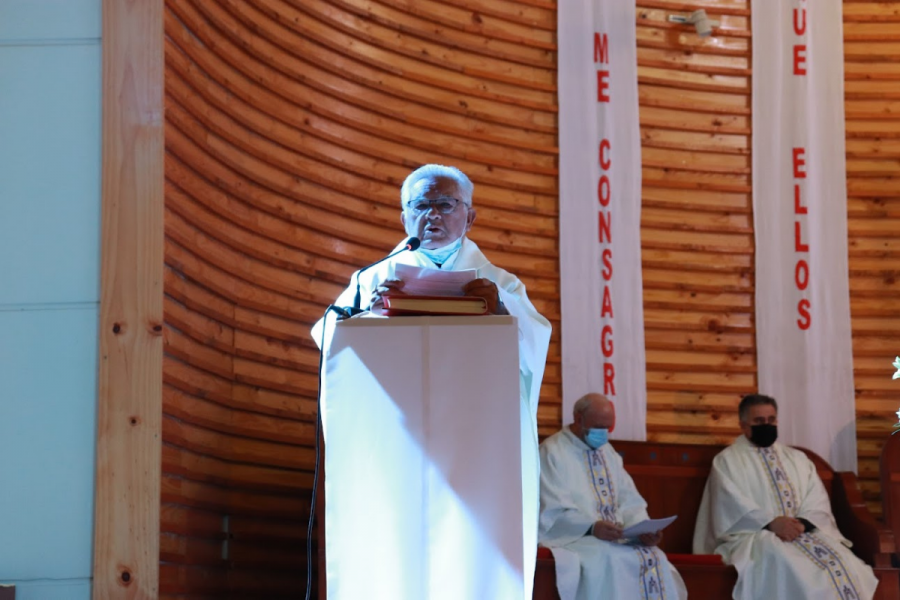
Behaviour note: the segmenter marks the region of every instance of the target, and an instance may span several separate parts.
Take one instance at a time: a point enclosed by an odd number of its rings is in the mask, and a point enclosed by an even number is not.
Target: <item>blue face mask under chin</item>
[[[418,251],[423,254],[433,262],[436,264],[443,264],[457,251],[461,248],[463,236],[460,236],[457,240],[443,247],[435,249],[428,249],[420,247]]]
[[[608,436],[609,430],[605,428],[592,428],[587,431],[585,438],[586,444],[593,449],[596,449],[608,443]]]

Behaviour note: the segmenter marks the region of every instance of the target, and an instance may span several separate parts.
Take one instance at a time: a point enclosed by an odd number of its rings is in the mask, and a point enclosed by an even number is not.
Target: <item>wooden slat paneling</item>
[[[642,249],[648,396],[647,430],[649,440],[664,442],[727,443],[738,433],[736,407],[741,395],[756,389],[756,348],[754,322],[753,236],[750,149],[750,100],[751,74],[749,1],[705,2],[704,7],[721,25],[712,38],[699,38],[691,29],[668,23],[666,15],[695,9],[678,2],[637,0],[638,76],[643,169]]]
[[[263,2],[166,0],[166,222],[163,498],[162,593],[194,598],[225,594],[270,597],[295,595],[305,585],[306,513],[310,488],[318,353],[307,331],[357,267],[381,257],[399,239],[398,188],[404,177],[424,161],[456,164],[475,181],[478,222],[471,235],[495,263],[521,276],[537,306],[555,325],[537,418],[542,437],[569,420],[560,411],[561,396],[557,234],[556,2],[538,0],[267,0]],[[648,392],[648,435],[653,441],[726,444],[737,434],[735,409],[740,396],[756,389],[752,160],[750,0],[709,0],[696,4],[665,0],[637,0],[638,75],[643,166],[642,244]],[[878,510],[877,455],[891,419],[895,393],[885,373],[899,335],[897,276],[900,271],[900,201],[895,184],[900,164],[900,76],[894,41],[900,22],[896,11],[879,2],[844,2],[851,289],[861,483],[872,508]],[[665,20],[668,13],[690,11],[701,5],[723,25],[707,40]],[[247,520],[248,545],[236,546],[231,560],[216,555],[242,518]]]
[[[877,458],[895,420],[898,392],[897,383],[891,381],[891,361],[900,351],[900,295],[897,280],[900,273],[900,163],[900,86],[900,46],[895,42],[900,36],[900,12],[895,4],[876,2],[844,2],[845,101],[848,201],[849,265],[860,484],[869,509],[878,516],[882,511]]]
[[[381,257],[403,235],[399,220],[399,185],[412,169],[428,161],[455,164],[475,182],[478,222],[471,236],[496,264],[522,276],[538,309],[558,324],[555,4],[522,0],[485,3],[388,0],[267,0],[263,2],[166,0],[165,23],[166,95],[165,330],[162,509],[161,593],[174,596],[299,597],[305,585],[306,526],[312,477],[318,354],[308,330],[358,267]],[[555,332],[542,395],[541,426],[556,428],[559,422],[559,335]]]

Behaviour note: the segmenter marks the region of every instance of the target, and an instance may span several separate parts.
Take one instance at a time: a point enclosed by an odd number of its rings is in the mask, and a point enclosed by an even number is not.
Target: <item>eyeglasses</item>
[[[460,201],[451,197],[444,197],[431,200],[423,198],[413,200],[407,203],[407,209],[415,214],[422,214],[430,211],[432,206],[441,214],[450,214],[455,210]]]

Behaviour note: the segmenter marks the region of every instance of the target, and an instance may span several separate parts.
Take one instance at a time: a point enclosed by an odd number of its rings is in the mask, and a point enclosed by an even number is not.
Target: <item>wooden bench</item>
[[[883,512],[883,518],[886,525],[892,532],[896,539],[900,539],[900,433],[894,435],[890,435],[882,449],[880,460],[880,476]],[[900,553],[895,553],[893,557],[895,566],[900,566]]]
[[[614,443],[638,489],[647,502],[650,516],[656,518],[676,514],[680,517],[665,531],[661,547],[682,576],[691,598],[730,600],[738,574],[734,568],[723,563],[718,555],[692,555],[693,528],[713,459],[724,447],[718,446],[619,441]],[[853,551],[863,560],[874,567],[879,583],[876,599],[885,600],[900,598],[900,571],[892,567],[891,556],[895,551],[894,533],[876,521],[863,502],[854,473],[834,471],[822,458],[810,451],[803,449],[814,463],[830,497],[833,512],[839,528],[844,535],[853,542]],[[554,561],[548,549],[540,548],[535,575],[534,600],[558,600]],[[896,466],[900,474],[900,435],[897,435]],[[900,489],[898,489],[896,519],[900,525]]]

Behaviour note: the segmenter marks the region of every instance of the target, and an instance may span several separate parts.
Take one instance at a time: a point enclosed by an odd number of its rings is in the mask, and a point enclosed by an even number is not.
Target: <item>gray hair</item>
[[[461,171],[455,167],[436,164],[427,164],[418,168],[408,175],[401,187],[401,204],[405,208],[410,198],[411,189],[418,181],[429,178],[445,178],[454,180],[457,184],[461,199],[467,206],[471,207],[474,186],[469,178]]]
[[[585,395],[575,402],[573,409],[573,416],[577,421],[577,418],[585,413],[589,409],[593,402],[593,397],[590,395]]]
[[[751,407],[762,405],[769,405],[774,407],[777,413],[778,407],[776,400],[770,396],[759,394],[750,394],[743,397],[738,407],[739,417],[739,421],[746,422],[747,415]]]

